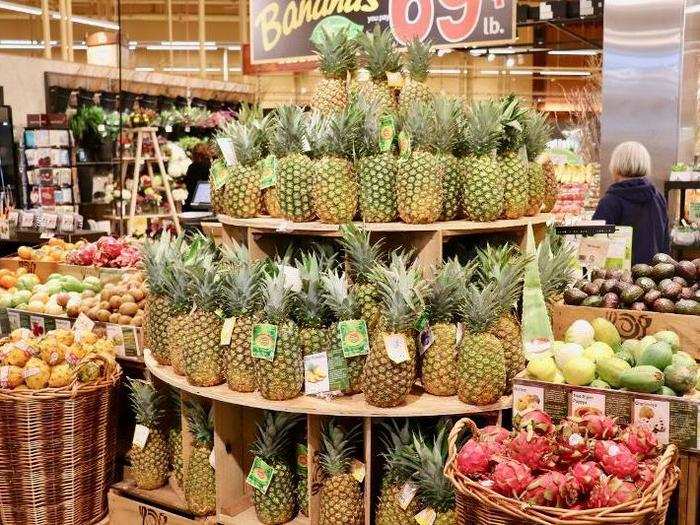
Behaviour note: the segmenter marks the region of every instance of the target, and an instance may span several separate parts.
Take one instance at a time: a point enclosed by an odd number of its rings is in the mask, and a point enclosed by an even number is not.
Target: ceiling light
[[[166,46],[171,46],[175,47],[182,46],[195,46],[199,47],[200,43],[199,41],[161,41],[161,45]],[[216,42],[211,41],[207,41],[203,43],[206,46],[215,46]]]
[[[461,71],[460,69],[452,68],[453,69],[447,68],[443,68],[441,69],[431,69],[430,68],[429,73],[434,74],[441,75],[458,75],[462,72]]]
[[[142,72],[153,72],[154,70],[154,68],[150,67],[137,67],[136,66],[135,71]]]
[[[588,71],[576,70],[542,70],[538,72],[540,75],[549,76],[589,76],[592,74]]]
[[[0,0],[0,9],[23,13],[33,15],[41,15],[42,11],[40,8],[36,7],[13,3],[2,0]]]
[[[489,62],[493,62],[495,59],[495,55],[493,53],[489,53],[487,57],[487,59]]]
[[[495,54],[515,54],[521,52],[526,52],[531,48],[525,47],[519,48],[515,48],[511,46],[507,46],[509,47],[491,48],[489,49],[490,53]]]
[[[510,68],[514,66],[515,65],[515,61],[513,57],[509,57],[506,61],[506,67]]]
[[[148,45],[145,47],[147,50],[162,51],[198,51],[200,48],[199,44],[195,45],[159,45]],[[204,48],[206,50],[215,50],[217,49],[216,45],[210,46],[205,45]]]
[[[441,57],[448,54],[452,52],[452,49],[443,48],[437,50],[437,56],[440,57]]]
[[[470,55],[475,56],[480,56],[485,55],[488,51],[485,49],[470,49],[469,52]]]
[[[119,24],[108,20],[102,20],[79,16],[71,16],[70,19],[73,23],[91,26],[103,28],[105,29],[118,31],[120,28]]]
[[[240,72],[243,70],[239,67],[231,67],[230,69],[229,67],[229,72]]]
[[[590,49],[577,49],[573,50],[549,50],[547,54],[554,55],[589,56],[594,56],[600,54],[601,52],[600,50]]]
[[[486,75],[498,75],[501,73],[497,70],[486,70],[482,69],[481,71],[480,69],[480,73]]]
[[[535,73],[531,70],[526,70],[522,69],[524,70],[511,70],[510,73],[512,75],[524,76],[527,75],[532,75]]]
[[[241,50],[241,46],[239,45],[231,45],[226,48],[230,51],[239,51]]]

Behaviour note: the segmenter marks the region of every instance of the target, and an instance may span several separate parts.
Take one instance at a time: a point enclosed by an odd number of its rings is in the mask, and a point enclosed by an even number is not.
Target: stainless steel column
[[[660,188],[668,175],[670,166],[677,161],[692,162],[694,151],[698,79],[698,43],[700,39],[700,0],[606,0],[604,15],[603,104],[601,139],[602,187],[606,188],[613,180],[607,168],[612,151],[618,143],[629,140],[636,140],[644,144],[650,152],[653,164],[653,183]]]

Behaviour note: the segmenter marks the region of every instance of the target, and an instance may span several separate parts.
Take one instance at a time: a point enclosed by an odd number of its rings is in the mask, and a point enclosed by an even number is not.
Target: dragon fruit
[[[592,461],[578,462],[571,468],[571,474],[576,481],[581,492],[589,492],[597,481],[599,481],[604,474],[598,464]]]
[[[535,478],[527,487],[523,493],[521,499],[533,505],[553,507],[568,507],[576,501],[578,495],[570,482],[564,474],[556,471],[549,471]]]
[[[496,425],[490,425],[483,428],[479,430],[479,442],[492,442],[501,444],[505,442],[510,436],[510,432],[504,428],[500,426]]]
[[[460,471],[464,474],[471,477],[477,477],[482,476],[488,473],[490,464],[494,454],[494,450],[491,443],[482,443],[472,438],[463,445],[458,454],[457,459],[457,464]]]
[[[503,459],[497,463],[492,475],[492,479],[494,483],[494,490],[508,497],[517,497],[521,494],[534,478],[529,467],[517,461],[510,459]]]
[[[92,266],[122,268],[137,266],[140,261],[140,253],[138,249],[125,241],[113,237],[103,236],[95,242],[87,244],[68,254],[67,263],[83,266]]]
[[[565,468],[577,462],[588,460],[592,452],[592,440],[584,438],[581,434],[574,432],[570,426],[563,426],[561,429],[557,439],[557,454],[559,458],[560,465]]]
[[[596,443],[594,451],[595,457],[600,463],[607,474],[618,477],[622,479],[636,477],[638,470],[638,464],[637,459],[633,453],[623,444],[612,441],[600,441]]]
[[[654,480],[658,463],[658,458],[653,458],[639,463],[638,468],[638,472],[636,477],[634,483],[638,490],[641,492],[648,488]]]
[[[627,502],[632,501],[638,497],[637,489],[633,483],[625,481],[613,476],[607,477],[603,476],[593,487],[590,494],[588,502],[588,508],[613,507]]]
[[[534,434],[533,431],[521,430],[507,443],[506,448],[508,456],[526,465],[533,470],[546,470],[554,468],[556,464],[556,459],[554,454],[555,446],[551,439],[547,437]]]
[[[552,419],[547,413],[537,409],[531,409],[521,414],[517,425],[518,429],[525,430],[532,428],[533,431],[541,435],[545,435],[552,434],[555,429]]]
[[[652,457],[658,455],[658,450],[659,444],[657,438],[648,426],[645,425],[631,424],[621,432],[617,439],[620,443],[624,444],[627,448],[641,460],[647,457]]]
[[[573,419],[580,429],[579,433],[599,439],[613,439],[619,434],[619,427],[616,422],[616,418],[612,418],[593,412],[589,412]]]

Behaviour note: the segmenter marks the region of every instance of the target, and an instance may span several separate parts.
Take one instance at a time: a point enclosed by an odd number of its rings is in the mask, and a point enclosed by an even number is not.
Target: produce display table
[[[171,366],[158,365],[149,350],[145,348],[144,357],[147,369],[156,378],[178,389],[185,395],[195,395],[212,399],[214,408],[214,441],[217,495],[217,523],[259,524],[251,505],[249,488],[244,482],[252,460],[247,452],[254,437],[256,422],[260,416],[260,409],[302,413],[307,414],[309,498],[309,518],[300,516],[290,523],[318,523],[320,509],[319,500],[321,474],[318,461],[323,416],[351,417],[361,419],[363,424],[365,477],[365,524],[370,525],[373,505],[373,464],[378,455],[373,448],[376,438],[374,434],[374,420],[383,417],[419,417],[445,415],[469,415],[480,414],[488,417],[495,423],[501,420],[501,410],[511,408],[511,396],[505,396],[496,404],[479,407],[464,404],[455,397],[443,398],[426,394],[416,387],[403,406],[392,408],[379,408],[368,405],[361,394],[329,400],[305,396],[286,401],[268,401],[258,393],[239,393],[231,391],[226,385],[211,387],[196,387],[189,384],[185,378],[174,373]],[[186,463],[188,445],[183,439],[183,453]]]
[[[14,236],[9,239],[1,239],[0,256],[4,256],[9,255],[15,252],[19,246],[25,245],[34,246],[45,242],[47,238],[41,237],[41,232],[37,230],[17,230]],[[105,235],[106,232],[89,230],[77,230],[73,232],[58,233],[53,236],[66,240],[68,242],[75,242],[82,239],[89,241],[94,241]]]

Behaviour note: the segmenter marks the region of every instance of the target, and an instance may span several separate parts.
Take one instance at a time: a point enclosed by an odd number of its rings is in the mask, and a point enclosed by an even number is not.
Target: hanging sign
[[[422,40],[429,40],[438,48],[504,44],[515,42],[517,32],[515,0],[292,0],[284,2],[280,0],[250,0],[250,64],[258,64],[307,60],[314,57],[312,43],[322,38],[324,30],[331,33],[345,28],[352,36],[370,29],[377,23],[383,28],[390,26],[398,45],[403,46],[417,36]]]

